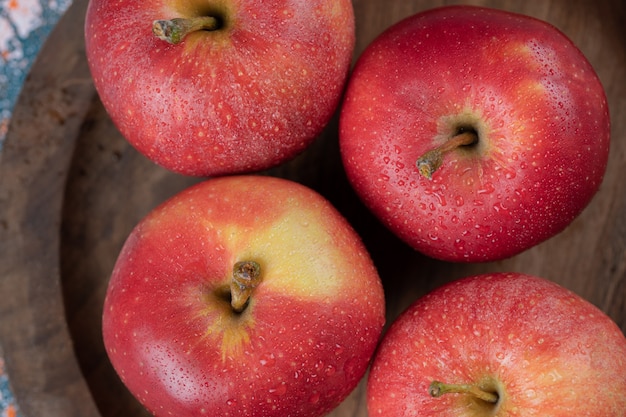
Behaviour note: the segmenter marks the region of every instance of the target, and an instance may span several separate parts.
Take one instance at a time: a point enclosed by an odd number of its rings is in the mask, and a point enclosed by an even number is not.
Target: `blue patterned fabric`
[[[0,0],[0,152],[5,139],[11,115],[23,83],[30,68],[42,45],[59,18],[66,10],[72,0]],[[19,410],[10,387],[10,377],[6,374],[3,357],[0,355],[0,417],[19,417]]]
[[[21,87],[30,68],[44,41],[60,17],[70,4],[70,0],[0,0],[0,149],[4,141],[12,110],[17,100]]]

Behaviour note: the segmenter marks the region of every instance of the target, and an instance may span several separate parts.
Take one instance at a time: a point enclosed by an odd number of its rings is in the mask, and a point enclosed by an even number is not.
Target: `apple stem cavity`
[[[178,44],[190,33],[202,30],[212,31],[219,29],[221,24],[219,19],[213,16],[199,16],[191,18],[176,18],[169,20],[156,20],[153,22],[152,31],[158,38],[171,44]]]
[[[444,157],[446,154],[460,147],[472,145],[478,142],[478,135],[473,129],[459,129],[456,135],[451,138],[440,146],[427,152],[417,160],[416,165],[421,175],[432,181],[432,174],[442,165]]]
[[[261,271],[260,266],[257,262],[251,261],[236,262],[233,268],[233,274],[230,286],[231,296],[231,307],[236,313],[240,313],[244,311],[254,290],[261,283]]]
[[[478,399],[493,404],[497,404],[499,397],[497,393],[486,391],[478,386],[471,384],[448,384],[438,381],[434,381],[430,384],[429,393],[432,397],[437,398],[445,394],[451,393],[455,393],[472,395]]]

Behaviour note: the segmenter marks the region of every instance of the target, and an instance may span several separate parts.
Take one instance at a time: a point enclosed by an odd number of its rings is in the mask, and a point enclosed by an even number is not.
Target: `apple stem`
[[[474,144],[478,141],[478,135],[473,130],[466,130],[461,131],[446,142],[440,146],[427,152],[417,160],[416,165],[420,173],[430,181],[434,172],[442,165],[444,156],[449,152],[462,146],[466,146]]]
[[[158,38],[172,44],[177,44],[181,42],[185,36],[193,32],[203,30],[215,30],[219,28],[220,22],[216,17],[210,16],[197,16],[199,17],[188,18],[176,18],[169,20],[156,20],[153,22],[152,31]]]
[[[250,297],[254,289],[260,284],[261,280],[260,266],[257,262],[251,261],[242,261],[235,264],[233,268],[233,274],[230,286],[231,294],[231,306],[235,312],[240,313],[246,308]]]
[[[470,394],[486,402],[494,404],[498,402],[499,398],[498,394],[481,389],[479,386],[471,384],[448,384],[437,381],[433,381],[429,388],[429,394],[433,397],[437,398],[445,394],[450,393]]]

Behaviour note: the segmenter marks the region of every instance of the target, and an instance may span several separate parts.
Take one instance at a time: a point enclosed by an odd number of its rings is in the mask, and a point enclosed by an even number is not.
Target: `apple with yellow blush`
[[[381,334],[385,317],[384,292],[375,267],[359,237],[343,217],[325,198],[307,187],[288,180],[264,176],[232,176],[208,180],[184,190],[153,210],[134,228],[121,250],[109,283],[103,312],[103,335],[107,353],[122,381],[142,404],[156,416],[322,416],[336,407],[356,386],[363,377]]]

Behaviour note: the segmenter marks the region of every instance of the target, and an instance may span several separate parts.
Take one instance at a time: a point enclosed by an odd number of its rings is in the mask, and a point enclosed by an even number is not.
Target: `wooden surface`
[[[94,91],[85,61],[82,29],[86,0],[76,0],[49,39],[26,82],[11,122],[0,165],[0,341],[11,383],[24,417],[53,417],[144,416],[148,415],[123,388],[106,358],[100,334],[101,307],[109,275],[121,245],[135,223],[155,205],[197,180],[172,174],[148,162],[125,143],[110,122]],[[388,324],[413,301],[426,292],[450,280],[485,271],[520,271],[542,276],[566,286],[601,308],[626,332],[626,196],[622,179],[626,172],[626,14],[623,1],[477,1],[471,2],[521,12],[549,21],[561,29],[581,48],[597,71],[607,91],[612,119],[612,146],[608,170],[600,192],[577,220],[560,235],[518,256],[502,262],[470,265],[443,263],[415,253],[379,225],[356,198],[345,179],[338,154],[336,117],[310,150],[291,162],[268,173],[300,181],[328,197],[348,218],[365,241],[380,272],[387,295]],[[355,57],[385,28],[412,13],[448,2],[407,0],[354,0],[358,39]],[[366,416],[363,382],[330,416]]]

